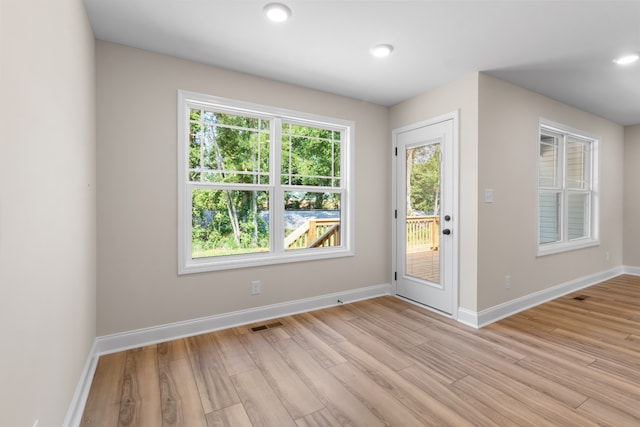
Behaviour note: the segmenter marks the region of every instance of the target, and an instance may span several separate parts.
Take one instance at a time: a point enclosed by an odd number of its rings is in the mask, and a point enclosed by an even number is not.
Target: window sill
[[[288,252],[284,254],[267,253],[249,254],[245,256],[221,257],[226,259],[214,259],[210,258],[190,259],[183,264],[179,265],[178,272],[179,275],[244,268],[297,262],[312,261],[354,256],[354,251],[343,248],[314,249],[313,254],[307,251],[303,251],[292,253]]]
[[[539,245],[537,249],[537,257],[566,252],[597,246],[599,246],[600,242],[599,240],[591,239],[585,239],[576,241],[569,243],[551,244],[543,245]]]

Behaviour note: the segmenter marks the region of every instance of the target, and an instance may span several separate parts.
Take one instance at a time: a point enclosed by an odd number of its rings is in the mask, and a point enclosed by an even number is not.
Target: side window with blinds
[[[598,149],[599,139],[588,135],[584,132],[541,119],[538,146],[538,255],[545,255],[599,244],[597,223],[598,211],[598,192],[597,179]]]

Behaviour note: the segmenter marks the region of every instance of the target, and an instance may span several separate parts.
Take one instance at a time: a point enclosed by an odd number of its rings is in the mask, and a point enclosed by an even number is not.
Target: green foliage
[[[224,251],[253,252],[269,247],[268,224],[259,214],[251,209],[251,200],[255,200],[264,207],[268,206],[268,192],[212,190],[194,190],[192,201],[192,239],[194,253],[216,248]],[[228,204],[230,200],[234,206],[240,229],[240,235],[239,242],[235,240]]]
[[[339,186],[340,170],[340,132],[316,128],[306,127],[290,124],[284,124],[282,132],[282,183],[289,185],[324,186],[334,187]]]
[[[415,211],[421,211],[427,213],[436,213],[439,211],[440,197],[439,179],[440,173],[440,146],[435,144],[416,148],[413,153],[413,166],[411,170],[410,183],[410,192],[411,208]]]
[[[189,178],[191,182],[269,185],[270,147],[270,122],[259,118],[195,109],[190,109]],[[196,257],[264,251],[269,249],[269,228],[261,213],[268,211],[269,191],[213,189],[194,189],[192,200],[192,256]],[[287,124],[282,129],[282,184],[295,185],[337,187],[340,183],[340,133],[330,130]],[[316,209],[339,208],[339,195],[331,192],[287,192],[285,203],[287,209]]]

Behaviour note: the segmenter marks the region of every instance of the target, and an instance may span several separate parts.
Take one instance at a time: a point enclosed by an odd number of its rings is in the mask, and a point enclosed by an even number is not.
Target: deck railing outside
[[[430,215],[428,216],[412,216],[406,218],[406,247],[407,253],[429,250],[434,251],[439,249],[439,215]]]
[[[330,218],[328,219],[312,219],[307,221],[286,237],[284,245],[286,249],[296,249],[312,247],[340,246],[340,220],[336,218]],[[434,251],[439,249],[439,215],[430,215],[428,216],[412,216],[406,218],[406,225],[407,253],[418,252],[427,250]]]
[[[328,218],[326,219],[312,219],[307,221],[286,237],[284,245],[286,249],[297,249],[311,247],[340,246],[340,218]]]

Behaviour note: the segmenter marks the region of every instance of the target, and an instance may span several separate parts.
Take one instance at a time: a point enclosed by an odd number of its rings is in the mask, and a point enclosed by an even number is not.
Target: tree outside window
[[[196,271],[287,261],[287,254],[296,254],[295,259],[347,255],[351,253],[350,225],[344,222],[351,208],[351,198],[348,157],[352,143],[352,125],[341,121],[337,123],[311,119],[306,115],[287,114],[264,107],[257,109],[232,101],[181,92],[179,105],[183,115],[178,119],[182,129],[180,140],[180,180],[181,218],[180,247],[182,272],[187,272],[189,264]]]

